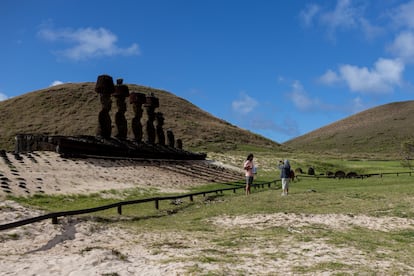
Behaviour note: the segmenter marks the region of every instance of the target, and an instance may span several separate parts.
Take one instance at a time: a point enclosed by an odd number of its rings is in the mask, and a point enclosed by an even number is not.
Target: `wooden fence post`
[[[193,202],[193,195],[190,195],[190,201]]]
[[[122,205],[120,205],[117,207],[117,211],[119,215],[122,215]]]
[[[155,201],[155,207],[158,211],[159,207],[159,201],[157,198]]]
[[[58,218],[56,217],[52,217],[52,224],[58,224]]]

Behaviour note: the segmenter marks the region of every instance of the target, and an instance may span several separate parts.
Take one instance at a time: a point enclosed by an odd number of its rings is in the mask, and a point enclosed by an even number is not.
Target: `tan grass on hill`
[[[414,101],[406,101],[404,102],[397,102],[375,107],[338,121],[286,142],[285,144],[291,147],[304,151],[321,153],[326,152],[359,156],[365,156],[368,154],[377,154],[383,157],[389,157],[394,158],[399,157],[401,143],[414,137]]]
[[[94,91],[95,83],[90,82],[86,83],[69,83],[51,87],[29,93],[0,102],[0,149],[14,150],[14,138],[17,133],[30,133],[56,135],[95,135],[98,122],[98,114],[101,109],[98,94]],[[160,107],[155,110],[164,114],[165,121],[164,130],[171,129],[174,133],[176,139],[182,139],[185,148],[195,148],[202,149],[211,146],[221,150],[226,149],[234,149],[241,145],[253,145],[268,148],[278,148],[278,144],[257,134],[239,128],[213,116],[184,99],[180,98],[169,92],[132,84],[127,84],[131,92],[152,93],[159,98]],[[134,116],[132,108],[128,101],[126,116],[128,123],[128,139],[134,139],[130,125]],[[113,129],[111,136],[115,135],[114,115],[118,108],[113,101],[111,114]],[[145,111],[141,122],[145,122]]]

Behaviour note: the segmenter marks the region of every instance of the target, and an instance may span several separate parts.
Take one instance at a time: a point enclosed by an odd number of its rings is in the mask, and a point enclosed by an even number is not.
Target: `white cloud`
[[[339,70],[341,78],[345,81],[351,90],[355,92],[380,93],[388,92],[392,91],[394,86],[402,85],[402,74],[404,70],[404,64],[398,60],[387,59],[379,58],[372,69],[369,69],[365,67],[359,67],[351,65],[342,65]]]
[[[384,29],[380,27],[374,25],[370,23],[367,19],[363,18],[359,18],[358,21],[360,28],[363,32],[368,40],[372,40],[372,39],[381,35],[384,34]]]
[[[292,89],[289,93],[288,96],[295,106],[297,108],[301,111],[308,112],[329,112],[334,111],[338,112],[353,113],[359,112],[366,109],[368,107],[363,102],[362,97],[357,97],[351,100],[347,103],[341,103],[331,104],[321,101],[320,99],[309,96],[299,81],[295,81],[292,85]]]
[[[399,33],[389,48],[390,51],[396,56],[408,63],[413,63],[414,61],[414,33],[409,31],[407,31]]]
[[[94,28],[82,28],[75,30],[68,29],[60,30],[55,30],[48,28],[43,28],[39,33],[40,36],[45,39],[54,42],[65,42],[73,46],[56,52],[69,59],[78,60],[105,56],[126,55],[137,55],[140,53],[138,44],[134,43],[130,46],[126,48],[121,48],[117,46],[118,39],[116,35],[104,28],[92,29]]]
[[[254,110],[254,108],[258,106],[258,102],[254,99],[247,95],[247,94],[243,92],[240,94],[240,98],[232,102],[232,109],[237,113],[242,114],[244,115],[249,113]]]
[[[365,110],[367,108],[360,97],[355,97],[357,98],[352,99],[351,110],[352,113],[356,113]]]
[[[307,6],[306,9],[302,10],[299,15],[300,20],[302,21],[305,26],[311,26],[316,16],[320,10],[320,8],[318,5],[314,4],[311,4]]]
[[[309,98],[304,90],[302,85],[299,81],[295,81],[292,85],[292,90],[290,93],[290,98],[293,102],[295,106],[301,110],[306,110],[312,107],[314,101]]]
[[[327,12],[321,15],[321,21],[334,30],[334,29],[339,28],[351,28],[357,26],[357,19],[361,17],[361,14],[359,14],[358,9],[354,8],[351,4],[351,0],[338,0],[335,8],[332,12]]]
[[[414,29],[414,18],[413,13],[414,15],[414,1],[410,1],[397,7],[393,12],[391,16],[396,25],[409,28]]]
[[[50,87],[60,85],[64,83],[64,82],[57,80],[53,81],[49,86]]]
[[[259,131],[267,131],[279,133],[284,134],[290,136],[295,136],[299,134],[298,125],[296,121],[291,119],[292,118],[285,118],[280,126],[279,124],[278,124],[271,119],[270,120],[267,116],[266,118],[260,117],[256,117],[251,120],[249,127],[252,129]]]
[[[321,110],[329,110],[330,108],[329,106],[322,103],[319,99],[315,98],[311,98],[307,93],[300,82],[295,80],[292,84],[292,89],[288,94],[289,97],[295,106],[297,108],[302,111]]]
[[[334,8],[329,10],[315,4],[308,5],[305,9],[300,12],[299,17],[304,26],[308,27],[314,24],[312,22],[318,22],[322,26],[326,28],[330,39],[335,39],[335,35],[338,30],[361,30],[367,39],[371,39],[383,33],[383,29],[374,25],[365,17],[366,3],[362,2],[356,3],[350,0],[337,0]],[[327,3],[332,3],[328,1]]]
[[[403,74],[405,67],[403,62],[399,59],[389,59],[379,58],[371,69],[348,64],[340,66],[337,72],[329,70],[319,78],[320,82],[327,85],[331,85],[336,83],[343,82],[348,86],[350,90],[355,92],[379,94],[393,91],[395,86],[399,86],[403,84]]]
[[[4,100],[8,99],[8,96],[2,93],[0,93],[0,101],[4,101]]]
[[[340,81],[342,81],[341,80],[337,73],[331,70],[328,70],[325,74],[320,77],[319,80],[321,83],[329,85],[334,84]]]

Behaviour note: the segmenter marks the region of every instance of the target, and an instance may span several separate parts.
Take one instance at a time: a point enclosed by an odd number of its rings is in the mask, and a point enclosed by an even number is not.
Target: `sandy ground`
[[[183,233],[160,231],[148,233],[134,233],[129,230],[76,217],[59,219],[59,224],[53,224],[48,220],[8,230],[0,231],[0,275],[195,275],[213,273],[223,275],[295,275],[294,266],[308,266],[339,261],[352,267],[362,266],[376,272],[375,275],[387,275],[387,271],[397,266],[414,274],[414,267],[386,259],[375,261],[356,248],[336,246],[322,238],[299,242],[292,237],[286,237],[283,242],[276,242],[261,236],[250,236],[249,242],[239,245],[236,253],[225,247],[220,247],[207,232]],[[199,184],[203,180],[151,166],[150,170],[143,165],[137,166],[128,161],[64,160],[54,153],[37,153],[30,158],[18,161],[8,154],[11,164],[0,160],[0,172],[8,189],[2,188],[3,198],[0,202],[0,224],[42,215],[40,211],[25,208],[15,202],[3,199],[5,194],[68,193],[97,192],[107,189],[139,187],[145,189],[158,189],[164,191],[180,191],[189,186]],[[329,214],[324,215],[275,213],[273,214],[235,217],[225,216],[216,217],[205,221],[225,233],[246,229],[246,231],[263,230],[274,227],[286,227],[290,233],[302,233],[306,227],[324,227],[340,231],[353,227],[359,227],[377,231],[414,230],[414,220],[394,217],[383,217],[379,218],[366,216]],[[226,262],[202,261],[202,258],[221,259],[224,255],[231,260]],[[316,275],[331,275],[334,271],[325,271]],[[352,268],[340,272],[352,274]]]
[[[124,229],[75,218],[64,218],[56,225],[46,221],[0,232],[0,275],[192,275],[223,272],[223,275],[296,275],[291,269],[295,266],[313,266],[318,263],[340,262],[351,266],[363,266],[377,272],[376,275],[387,275],[387,270],[396,266],[414,272],[414,266],[409,267],[391,260],[372,261],[369,256],[355,248],[335,246],[321,238],[306,242],[299,242],[287,237],[284,242],[276,244],[259,236],[251,244],[239,246],[238,252],[232,252],[214,245],[207,233],[196,233],[191,235],[173,232],[132,233]],[[338,230],[356,226],[374,230],[388,231],[402,229],[414,230],[414,220],[388,217],[378,218],[363,216],[333,215],[305,215],[277,213],[268,215],[231,217],[223,216],[211,219],[205,223],[212,223],[224,231],[231,231],[236,228],[263,229],[278,226],[288,227],[291,232],[299,232],[306,227],[316,225]],[[0,205],[0,224],[6,221],[41,215],[39,211],[29,210],[12,201],[2,201]],[[220,255],[231,255],[237,262],[221,263],[197,261],[196,256],[205,256],[209,254],[210,258],[220,258]],[[333,271],[315,274],[318,275],[332,275]],[[352,273],[352,270],[341,272]],[[190,273],[196,267],[196,272]]]

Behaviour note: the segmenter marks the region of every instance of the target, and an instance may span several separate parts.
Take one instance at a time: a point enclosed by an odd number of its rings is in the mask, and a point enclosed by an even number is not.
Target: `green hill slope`
[[[414,137],[414,101],[407,101],[392,103],[369,109],[306,134],[288,141],[283,144],[304,152],[339,154],[355,156],[370,156],[395,157],[399,156],[401,143],[409,139]]]

